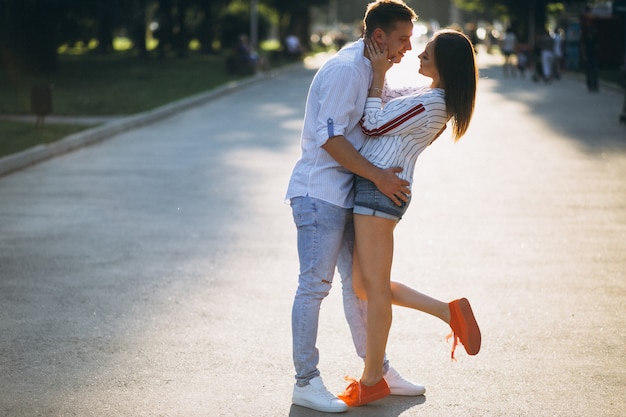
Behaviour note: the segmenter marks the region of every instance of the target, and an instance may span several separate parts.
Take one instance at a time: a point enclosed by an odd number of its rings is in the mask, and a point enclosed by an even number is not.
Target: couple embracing
[[[391,367],[385,353],[394,304],[418,310],[439,318],[451,326],[452,358],[459,341],[471,356],[480,351],[481,335],[469,302],[464,298],[443,302],[390,279],[393,254],[393,231],[409,205],[414,167],[419,154],[443,132],[450,120],[453,140],[459,140],[466,132],[473,114],[477,83],[477,70],[473,46],[465,35],[452,29],[436,32],[419,55],[420,64],[419,73],[433,80],[428,87],[390,90],[385,81],[385,73],[410,50],[415,12],[400,0],[378,0],[369,4],[365,13],[363,38],[345,47],[323,65],[314,77],[308,93],[301,143],[302,153],[293,170],[286,197],[291,206],[296,226],[300,271],[292,312],[293,357],[296,373],[292,403],[324,412],[341,412],[392,395],[424,395],[425,387],[407,380]],[[326,390],[318,369],[319,355],[316,343],[321,303],[331,290],[335,267],[341,276],[344,311],[357,353],[364,361],[364,369],[360,379],[352,379],[344,392],[336,396]]]

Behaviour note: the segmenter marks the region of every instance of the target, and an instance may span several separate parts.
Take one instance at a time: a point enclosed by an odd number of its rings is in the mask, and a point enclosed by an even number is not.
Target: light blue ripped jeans
[[[291,203],[294,221],[297,228],[297,241],[300,265],[299,282],[292,310],[293,357],[296,373],[296,381],[299,386],[305,386],[311,379],[321,375],[318,369],[319,353],[316,344],[321,303],[330,291],[336,266],[341,278],[344,311],[357,353],[361,358],[365,358],[366,338],[366,303],[356,297],[352,287],[352,255],[354,243],[354,233],[352,209],[346,209],[309,196],[292,198]],[[388,369],[388,363],[385,359],[384,370]]]

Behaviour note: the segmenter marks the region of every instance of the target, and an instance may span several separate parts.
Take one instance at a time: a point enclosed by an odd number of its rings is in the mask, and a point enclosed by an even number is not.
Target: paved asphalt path
[[[314,71],[293,67],[263,81],[152,124],[0,178],[0,416],[280,416],[303,417],[321,414],[290,404],[293,379],[290,337],[290,313],[298,268],[291,211],[282,201],[291,169],[299,154],[299,139],[305,95]],[[450,361],[446,326],[431,316],[396,308],[388,350],[392,365],[407,377],[427,385],[426,397],[391,397],[346,413],[353,416],[624,416],[626,399],[626,126],[618,124],[623,96],[615,90],[589,94],[579,80],[569,78],[547,85],[502,77],[498,67],[483,67],[475,119],[467,136],[455,145],[445,134],[422,155],[418,165],[412,207],[397,229],[395,277],[445,301],[462,296],[470,298],[483,333],[483,349],[475,358],[457,350],[458,362]],[[319,340],[322,376],[334,393],[344,389],[343,375],[359,376],[362,364],[355,355],[341,310],[339,281],[322,307]]]

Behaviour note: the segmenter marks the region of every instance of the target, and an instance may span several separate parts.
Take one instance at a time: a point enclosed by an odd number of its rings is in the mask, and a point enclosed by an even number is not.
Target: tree
[[[513,0],[453,0],[456,5],[463,10],[483,12],[488,10],[496,14],[498,18],[509,21],[521,39],[528,39],[531,44],[536,33],[544,29],[547,22],[548,12],[548,5],[555,3],[555,0],[529,0],[525,1]],[[561,3],[574,3],[579,2],[578,0],[561,0]]]
[[[145,43],[146,21],[145,9],[149,0],[109,0],[105,2],[101,0],[0,0],[0,66],[11,71],[26,73],[46,73],[55,72],[57,65],[57,48],[64,43],[72,44],[78,41],[88,42],[95,37],[98,43],[97,52],[108,53],[112,51],[115,30],[126,27],[140,50],[145,52]]]
[[[98,43],[97,52],[105,54],[113,51],[114,30],[119,26],[128,10],[126,9],[133,3],[124,2],[124,0],[109,0],[105,2],[96,0],[92,0],[92,5],[88,12],[95,13],[97,24],[97,37]]]
[[[304,45],[308,45],[310,37],[309,29],[310,25],[310,14],[309,10],[311,6],[327,5],[330,2],[327,0],[265,0],[265,4],[276,9],[281,18],[279,24],[279,35],[282,43],[288,34],[292,34],[297,35]]]
[[[202,53],[210,53],[214,52],[213,47],[213,42],[218,36],[218,25],[219,17],[224,9],[228,6],[229,0],[214,0],[210,1],[202,0],[195,0],[198,8],[202,14],[202,19],[198,29],[198,38],[200,39],[201,49]]]
[[[0,64],[4,67],[13,71],[20,72],[25,71],[35,73],[42,73],[54,71],[57,65],[56,50],[57,46],[55,29],[58,20],[63,16],[66,6],[63,1],[50,2],[42,0],[0,0]]]
[[[139,54],[140,58],[145,58],[147,54],[146,36],[147,30],[147,11],[148,5],[147,0],[133,0],[129,7],[130,7],[129,20],[127,23],[129,35],[135,47]]]
[[[244,34],[249,35],[249,40],[253,39],[250,33],[251,25],[251,17],[250,0],[238,0],[231,1],[227,8],[223,9],[219,16],[218,22],[216,26],[219,40],[222,49],[230,49],[236,46],[239,42],[240,35]],[[258,39],[265,39],[270,30],[271,24],[271,18],[267,7],[264,5],[258,8]],[[258,45],[250,45],[254,48]]]
[[[55,71],[57,66],[57,51],[59,46],[80,41],[87,43],[97,38],[97,53],[109,53],[113,51],[113,41],[117,30],[124,29],[132,41],[140,56],[147,56],[146,35],[148,20],[154,18],[158,25],[158,30],[153,34],[159,39],[159,52],[162,57],[169,47],[182,57],[187,51],[192,30],[199,39],[204,52],[212,52],[214,39],[221,38],[227,46],[229,39],[235,39],[239,34],[248,32],[250,21],[249,0],[16,0],[0,0],[0,67],[23,73],[45,73]],[[309,41],[310,6],[328,4],[328,0],[259,0],[261,11],[259,25],[261,36],[269,31],[270,17],[278,21],[280,38],[284,41],[287,34],[296,34],[305,43]],[[233,29],[237,34],[225,33]]]

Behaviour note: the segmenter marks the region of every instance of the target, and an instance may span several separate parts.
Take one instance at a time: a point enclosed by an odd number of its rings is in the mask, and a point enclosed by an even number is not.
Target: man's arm
[[[332,137],[321,147],[327,152],[341,165],[352,172],[373,182],[381,192],[392,200],[396,205],[400,205],[402,201],[406,202],[410,193],[409,186],[409,182],[398,177],[396,173],[403,169],[397,167],[384,169],[378,168],[361,155],[347,139],[342,135]]]

